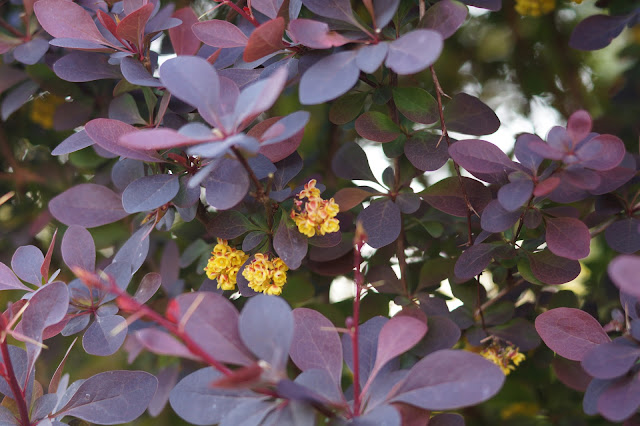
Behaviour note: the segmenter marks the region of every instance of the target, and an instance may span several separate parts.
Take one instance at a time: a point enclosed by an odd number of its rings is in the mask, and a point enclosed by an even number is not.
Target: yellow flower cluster
[[[299,232],[310,238],[317,234],[322,235],[339,231],[339,221],[335,217],[339,211],[339,206],[332,197],[330,200],[323,200],[320,196],[320,190],[315,187],[316,181],[314,178],[304,185],[304,189],[299,193],[294,201],[296,208],[291,212],[291,216],[298,228]]]
[[[519,352],[518,348],[510,345],[507,347],[494,343],[486,347],[480,351],[480,355],[497,365],[506,376],[517,367],[521,362],[525,360],[525,355]]]
[[[515,9],[517,13],[524,16],[528,16],[537,17],[548,13],[554,10],[556,6],[556,0],[516,0]]]
[[[58,106],[64,103],[64,98],[49,94],[35,97],[35,98],[31,104],[31,108],[29,116],[32,121],[45,129],[49,129],[53,128],[53,121],[54,115]]]
[[[253,261],[244,268],[242,275],[249,283],[249,287],[258,292],[262,292],[269,295],[280,295],[282,292],[282,288],[286,282],[287,278],[286,272],[288,268],[280,258],[276,258],[269,260],[269,254],[256,253]]]
[[[236,280],[239,269],[248,258],[248,255],[242,251],[233,248],[228,245],[227,241],[218,238],[217,243],[212,252],[212,255],[204,269],[208,278],[212,280],[216,279],[218,284],[217,287],[226,290],[234,290],[236,285]]]

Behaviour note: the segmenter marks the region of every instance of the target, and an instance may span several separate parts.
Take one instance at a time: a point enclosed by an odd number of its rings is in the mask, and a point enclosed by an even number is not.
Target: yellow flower
[[[521,362],[525,360],[525,355],[519,352],[518,348],[511,345],[503,346],[494,342],[480,351],[480,355],[481,355],[498,366],[506,376],[517,367]]]
[[[554,10],[556,6],[556,0],[516,0],[515,9],[517,13],[524,16],[528,16],[537,17],[548,13]]]
[[[36,97],[31,104],[31,108],[29,116],[32,121],[45,129],[49,129],[53,128],[53,117],[58,106],[64,103],[64,98],[59,97],[51,94],[47,94]]]
[[[339,231],[339,222],[335,217],[339,211],[339,206],[332,197],[330,200],[324,200],[320,197],[320,193],[319,189],[315,187],[317,181],[313,179],[307,183],[294,201],[296,207],[291,213],[291,217],[294,221],[300,233],[310,238],[317,234],[322,235]]]
[[[288,268],[284,262],[279,258],[270,259],[268,254],[257,253],[254,257],[254,260],[245,267],[242,274],[245,279],[249,282],[249,287],[258,292],[262,292],[269,295],[280,295],[282,292],[282,288],[286,282],[286,272]]]
[[[234,290],[237,282],[237,274],[241,265],[248,259],[248,255],[243,252],[229,246],[226,240],[218,239],[217,243],[212,251],[212,255],[204,269],[208,278],[212,280],[217,280],[217,288],[225,290]]]

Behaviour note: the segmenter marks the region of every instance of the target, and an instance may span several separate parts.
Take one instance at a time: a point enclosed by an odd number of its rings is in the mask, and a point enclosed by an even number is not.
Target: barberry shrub
[[[26,0],[0,6],[1,95],[0,160],[0,289],[6,308],[0,316],[0,425],[121,424],[319,425],[606,424],[611,421],[637,425],[640,402],[640,259],[638,160],[638,5],[622,0],[598,1],[603,13],[586,17],[584,6],[561,0],[439,0],[270,0],[197,2],[183,7],[146,0],[100,1]],[[617,44],[627,61],[605,70],[597,62]],[[551,125],[539,132],[539,111]],[[571,49],[596,51],[614,45],[587,57]]]

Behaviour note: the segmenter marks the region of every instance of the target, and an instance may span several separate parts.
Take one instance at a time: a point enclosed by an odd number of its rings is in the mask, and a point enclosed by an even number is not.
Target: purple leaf
[[[162,276],[157,273],[153,272],[151,273],[147,273],[143,278],[137,290],[133,297],[137,301],[141,304],[146,303],[157,291],[160,287],[162,283]],[[177,252],[175,258],[178,259]],[[163,252],[163,261],[165,257]]]
[[[320,313],[311,309],[303,308],[293,309],[294,330],[293,339],[289,353],[292,360],[300,370],[304,371],[312,369],[326,370],[334,384],[339,384],[341,379],[343,358],[340,338],[332,323]]]
[[[161,150],[197,144],[203,141],[203,139],[194,138],[183,134],[171,129],[165,128],[157,128],[155,129],[145,129],[123,134],[118,140],[118,144],[125,148],[122,149],[130,148],[138,151],[147,149],[152,150]],[[216,139],[212,134],[210,140]]]
[[[238,365],[248,365],[252,363],[253,357],[243,343],[238,330],[238,312],[230,301],[218,294],[207,292],[181,294],[175,300],[178,306],[179,312],[178,321],[184,319],[186,315],[190,315],[185,326],[185,331],[193,339],[207,352],[222,362]],[[263,332],[263,327],[256,326],[256,332]]]
[[[460,256],[456,262],[454,272],[456,277],[462,280],[468,280],[481,273],[490,263],[493,256],[493,252],[497,247],[493,245],[484,243],[480,243],[467,248]]]
[[[622,377],[603,390],[597,401],[597,407],[599,412],[608,420],[615,422],[620,422],[632,416],[637,410],[640,405],[640,382],[636,373]]]
[[[256,400],[260,395],[249,390],[239,389],[228,389],[212,387],[211,383],[223,376],[211,367],[207,367],[190,374],[181,380],[170,393],[170,403],[175,412],[182,418],[191,423],[201,425],[218,424],[227,413],[235,407],[245,402]]]
[[[582,361],[590,350],[601,344],[610,342],[610,339],[597,320],[587,313],[578,309],[562,307],[550,310],[539,315],[535,321],[535,326],[538,333],[547,346],[552,350],[565,358],[576,361]]]
[[[124,57],[121,62],[120,67],[122,74],[127,81],[132,84],[137,85],[151,87],[158,87],[162,86],[159,80],[153,77],[141,62],[131,57]]]
[[[353,426],[369,426],[373,425],[398,426],[402,426],[402,419],[397,409],[396,409],[391,405],[380,405],[368,411],[363,415],[354,418],[349,424]]]
[[[109,118],[130,124],[146,124],[146,121],[141,116],[133,96],[127,93],[125,93],[115,98],[110,102],[108,114],[109,114]]]
[[[118,79],[122,78],[119,66],[108,64],[108,56],[89,52],[72,52],[57,60],[52,67],[56,75],[64,80],[72,82],[84,82],[105,79]],[[67,0],[60,0],[69,3]]]
[[[459,141],[453,144],[449,148],[449,153],[455,162],[470,172],[493,175],[504,175],[516,169],[514,164],[502,150],[492,143],[481,140],[476,140],[472,139]]]
[[[361,115],[355,122],[355,127],[358,134],[362,137],[372,141],[384,143],[393,141],[402,134],[401,130],[391,119],[387,114],[375,111],[370,111]]]
[[[266,234],[262,231],[254,231],[248,233],[243,240],[242,245],[242,251],[248,252],[252,250],[261,244],[266,238]]]
[[[31,289],[22,284],[18,279],[10,268],[4,264],[5,263],[0,262],[0,290],[24,290],[31,291]]]
[[[593,194],[599,195],[614,191],[627,182],[636,174],[636,163],[631,153],[627,153],[620,164],[620,165],[610,170],[604,171],[600,171],[599,174],[601,178],[601,183],[596,189],[588,191]]]
[[[306,256],[308,247],[307,242],[307,238],[302,234],[298,230],[295,226],[291,227],[287,226],[287,221],[283,215],[273,240],[273,246],[275,251],[282,260],[290,269],[294,270],[299,268],[303,259]]]
[[[555,374],[560,381],[566,386],[574,390],[581,392],[585,392],[592,379],[592,377],[586,373],[579,362],[569,360],[559,357],[555,357],[552,362],[552,367]]]
[[[210,232],[216,237],[229,240],[229,239],[233,239],[243,234],[252,228],[252,224],[240,213],[236,211],[221,211],[210,221],[209,228]]]
[[[98,29],[90,15],[83,7],[75,3],[64,0],[39,0],[34,6],[34,11],[40,24],[48,33],[57,38],[72,38],[85,40],[108,44]]]
[[[417,123],[428,124],[436,123],[439,119],[439,115],[436,100],[426,91],[422,89],[414,87],[393,88],[393,99],[399,111],[410,120]],[[413,136],[426,135],[435,137],[436,136],[428,133],[418,133]],[[441,143],[440,146],[446,151],[447,143]],[[436,139],[440,140],[440,136]]]
[[[9,88],[20,82],[24,80],[28,77],[24,71],[8,65],[2,64],[0,67],[0,76],[3,78],[0,78],[0,94]]]
[[[580,159],[580,164],[585,167],[600,171],[610,170],[618,166],[622,161],[625,155],[625,150],[624,143],[618,137],[611,135],[606,134],[599,135],[579,145],[575,152],[576,156]]]
[[[158,388],[153,398],[149,404],[148,409],[149,414],[153,417],[160,415],[169,399],[170,392],[176,384],[177,382],[180,371],[178,366],[174,365],[161,369],[157,376],[158,382]]]
[[[290,34],[294,40],[303,45],[315,49],[328,49],[335,46],[338,47],[350,42],[350,40],[335,32],[330,30],[328,24],[321,22],[308,19],[295,19],[290,22],[288,28]]]
[[[441,35],[437,31],[418,29],[405,34],[389,44],[389,51],[384,65],[400,75],[413,74],[423,70],[433,64],[439,56],[443,47],[443,40]],[[415,46],[422,46],[417,50]]]
[[[305,105],[320,104],[336,98],[344,94],[355,85],[359,77],[360,71],[356,63],[357,52],[353,51],[343,51],[326,57],[320,60],[313,65],[305,72],[300,81],[299,90],[300,102]]]
[[[40,270],[44,260],[44,256],[41,251],[36,247],[31,245],[19,247],[15,252],[11,260],[11,267],[17,276],[22,280],[35,285],[40,286],[43,284],[43,278]]]
[[[592,379],[588,386],[584,396],[583,403],[583,409],[586,415],[594,415],[598,413],[598,408],[597,406],[598,400],[603,392],[614,382],[614,380],[604,379]]]
[[[349,0],[302,0],[302,3],[310,10],[317,15],[328,18],[353,23],[354,21],[353,13],[350,2]]]
[[[323,369],[310,369],[304,371],[296,377],[294,383],[301,385],[311,390],[316,394],[324,398],[328,401],[338,404],[344,403],[344,397],[339,385],[327,370]],[[294,339],[294,346],[295,344],[295,337]]]
[[[380,316],[376,316],[359,326],[359,360],[360,378],[361,386],[364,386],[367,381],[375,363],[378,343],[378,337],[382,328],[389,320]],[[351,371],[354,371],[353,360],[353,350],[351,338],[347,333],[342,336],[343,356],[345,362]],[[379,373],[378,377],[383,376]]]
[[[427,324],[419,319],[408,316],[402,316],[396,315],[383,325],[378,337],[376,356],[375,363],[369,376],[368,381],[373,380],[382,367],[391,360],[407,351],[417,344],[424,336],[427,331]]]
[[[553,285],[562,284],[571,281],[577,277],[581,271],[581,267],[579,261],[568,259],[563,257],[557,256],[547,249],[542,251],[528,256],[532,272],[535,277],[544,283]]]
[[[510,212],[503,208],[499,200],[492,200],[485,208],[482,213],[481,220],[481,226],[483,230],[490,232],[502,232],[512,227],[518,220],[521,214],[522,213],[518,210]]]
[[[371,169],[366,155],[363,149],[357,144],[353,142],[348,142],[342,146],[334,156],[332,162],[332,171],[339,177],[350,180],[360,179],[365,180],[376,181]]]
[[[498,200],[503,208],[508,211],[518,211],[528,201],[532,194],[534,186],[533,182],[528,179],[520,179],[503,186],[498,190]]]
[[[137,338],[147,350],[158,355],[164,355],[196,360],[200,360],[200,358],[189,351],[187,347],[170,334],[159,329],[153,328],[145,328],[134,333]]]
[[[35,38],[28,42],[20,45],[15,48],[13,52],[14,58],[21,63],[28,65],[33,65],[39,61],[49,49],[49,44],[47,40],[40,38]]]
[[[196,37],[207,45],[220,48],[245,47],[249,39],[238,27],[226,21],[217,19],[195,23],[191,28]]]
[[[468,210],[460,184],[458,177],[448,177],[437,182],[429,187],[420,194],[425,201],[435,208],[453,216],[462,217],[466,217]],[[492,199],[491,191],[479,181],[466,177],[461,177],[470,203],[476,212],[482,212]]]
[[[535,152],[529,149],[529,144],[534,142],[539,144],[544,142],[538,136],[533,134],[524,133],[519,135],[516,141],[515,148],[515,155],[522,165],[535,172],[538,168],[544,159],[544,158]]]
[[[291,309],[282,298],[260,294],[247,301],[238,319],[238,329],[243,342],[260,359],[266,361],[277,371],[282,370],[286,365],[294,334],[294,319]],[[266,328],[264,324],[270,324]]]
[[[192,27],[195,23],[199,22],[198,17],[191,7],[187,6],[176,11],[172,16],[181,20],[182,24],[169,30],[169,36],[176,55],[196,55],[201,44],[193,32]]]
[[[118,251],[114,257],[113,262],[125,263],[131,265],[132,273],[135,273],[142,265],[146,259],[149,249],[149,240],[148,236],[153,224],[149,222],[137,230],[124,244]]]
[[[425,356],[436,351],[443,349],[451,349],[458,341],[461,334],[460,328],[451,320],[446,317],[434,315],[436,316],[428,316],[428,332],[424,339],[413,350],[422,356]]]
[[[478,355],[466,351],[442,350],[431,354],[421,360],[411,368],[405,380],[397,387],[392,392],[390,400],[394,402],[404,402],[428,410],[450,410],[478,404],[489,399],[499,391],[505,379],[504,375],[496,365]]]
[[[398,206],[402,213],[408,214],[412,214],[416,212],[420,208],[422,200],[416,195],[412,193],[401,193],[397,195],[395,202],[397,206]]]
[[[611,261],[608,267],[608,272],[613,282],[621,291],[637,298],[640,297],[640,285],[638,281],[638,273],[640,270],[640,257],[629,255],[620,255]]]
[[[494,111],[477,98],[473,96],[463,93],[457,93],[453,98],[446,106],[445,111],[445,120],[448,130],[473,135],[484,135],[491,134],[497,131],[500,126],[500,122]]]
[[[391,20],[395,14],[399,4],[401,0],[374,0],[373,2],[375,18],[377,28],[383,29]]]
[[[283,0],[252,0],[251,6],[263,14],[272,19],[274,19],[278,14],[278,12],[283,3]]]
[[[127,334],[126,320],[122,317],[118,315],[111,315],[109,316],[97,316],[95,321],[89,327],[84,334],[82,343],[85,351],[89,354],[100,356],[106,356],[114,354],[120,348],[124,341]],[[112,333],[117,330],[116,334]]]
[[[583,20],[574,28],[569,41],[569,45],[575,49],[591,51],[601,49],[609,45],[613,39],[619,35],[625,27],[629,21],[630,15],[614,16],[600,14],[591,16]]]
[[[616,221],[607,227],[605,231],[605,238],[609,246],[620,253],[627,254],[631,254],[640,250],[640,234],[639,230],[640,222],[637,218],[632,217]]]
[[[460,26],[464,23],[468,13],[468,8],[463,4],[457,1],[445,0],[437,3],[428,9],[421,23],[421,27],[431,29],[440,33],[444,39],[448,38],[454,34]]]
[[[591,236],[587,227],[583,222],[577,219],[569,217],[562,217],[554,218],[550,217],[545,219],[546,227],[546,239],[549,250],[555,254],[569,259],[578,260],[588,256],[590,251],[590,246]]]
[[[573,141],[580,141],[586,138],[590,134],[592,127],[592,121],[591,117],[587,111],[583,110],[578,110],[571,114],[568,120],[567,127],[567,131],[569,135]]]
[[[88,136],[84,130],[73,134],[67,138],[62,142],[52,151],[51,155],[61,155],[71,153],[87,147],[93,145],[94,141]]]
[[[118,221],[129,214],[122,209],[122,203],[120,196],[105,186],[97,185],[90,183],[85,183],[72,187],[49,201],[49,210],[54,217],[66,225],[78,225],[88,228],[104,225]]]
[[[389,43],[382,43],[366,45],[357,50],[356,63],[359,69],[366,73],[373,73],[382,65],[387,55]]]
[[[8,117],[16,111],[29,100],[34,93],[39,89],[39,85],[33,81],[28,80],[13,88],[4,98],[0,106],[2,120],[6,121]]]
[[[239,161],[227,158],[223,158],[218,164],[210,175],[206,179],[204,186],[206,190],[206,199],[209,204],[219,210],[227,210],[233,207],[241,201],[248,192],[250,184],[248,174]]]
[[[70,269],[77,267],[93,273],[95,269],[96,253],[94,241],[90,233],[84,227],[76,225],[72,225],[66,231],[62,240],[61,247],[62,256],[65,263]]]
[[[582,366],[586,372],[593,377],[600,379],[611,379],[625,375],[633,366],[640,355],[640,349],[637,344],[623,337],[620,337],[611,342],[607,342],[599,345],[588,351],[581,361]]]
[[[158,156],[155,152],[146,150],[136,150],[125,147],[119,144],[120,138],[129,133],[138,131],[136,128],[128,124],[115,120],[98,118],[90,121],[85,126],[85,131],[90,138],[98,145],[108,151],[123,157],[134,159],[147,162],[163,162],[164,160]]]
[[[241,128],[247,125],[252,121],[260,114],[269,109],[273,105],[284,88],[287,78],[287,73],[284,68],[280,68],[270,76],[249,85],[242,90],[237,100],[234,111],[235,121],[235,125]]]
[[[362,224],[367,236],[367,244],[374,248],[380,248],[392,243],[397,239],[400,234],[402,223],[401,213],[397,205],[392,201],[388,199],[373,202],[358,215],[357,220]]]
[[[82,382],[66,405],[54,414],[62,416],[68,415],[90,422],[100,424],[113,424],[130,422],[137,418],[145,411],[157,388],[157,379],[151,374],[141,371],[119,371],[115,370],[97,374]]]
[[[174,198],[179,189],[178,175],[161,174],[159,175],[144,176],[130,183],[122,194],[122,200],[123,208],[129,213],[134,213],[153,210],[164,205]]]

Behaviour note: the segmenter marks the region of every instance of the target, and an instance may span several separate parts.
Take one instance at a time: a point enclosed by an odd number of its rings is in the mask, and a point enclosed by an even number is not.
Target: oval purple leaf
[[[44,256],[40,250],[34,246],[31,245],[27,246],[20,246],[15,252],[11,260],[11,266],[16,275],[22,280],[35,285],[40,286],[43,284],[42,280],[41,267],[44,261]]]
[[[635,343],[625,338],[620,337],[611,342],[604,343],[595,347],[586,353],[581,363],[585,371],[593,377],[600,379],[610,379],[622,376],[626,374],[636,362],[640,355],[640,347]]]
[[[288,227],[285,217],[283,215],[273,240],[273,245],[274,249],[278,255],[289,268],[293,270],[298,269],[307,253],[308,246],[306,237],[300,233],[296,227]]]
[[[76,225],[72,225],[66,231],[62,240],[61,247],[62,256],[65,263],[70,269],[77,267],[81,268],[87,271],[93,272],[95,268],[96,253],[94,241],[90,233],[83,227]]]
[[[554,218],[550,217],[545,219],[546,227],[546,240],[550,251],[559,256],[574,260],[578,260],[588,256],[590,251],[590,246],[591,236],[587,227],[583,222],[577,219],[569,217],[562,217]]]
[[[417,29],[406,34],[390,43],[385,65],[392,70],[400,75],[413,74],[423,70],[433,64],[439,57],[443,47],[443,39],[438,31]],[[417,50],[416,46],[421,46]]]
[[[106,356],[114,354],[122,345],[127,335],[127,328],[126,320],[122,317],[118,315],[111,315],[109,316],[97,316],[95,321],[89,327],[84,334],[82,344],[85,351],[89,354],[100,356]],[[116,335],[113,331],[117,331]]]
[[[126,187],[122,195],[122,200],[123,208],[129,213],[134,213],[148,211],[155,209],[162,206],[172,200],[179,190],[179,183],[177,175],[161,174],[160,175],[144,176],[134,181]]]
[[[638,280],[638,275],[640,272],[640,257],[629,255],[622,255],[615,258],[608,266],[608,273],[615,285],[623,292],[636,297],[640,297],[640,283]]]
[[[307,70],[300,80],[299,90],[300,102],[305,105],[320,104],[336,98],[345,93],[355,85],[359,77],[360,71],[356,63],[356,57],[357,53],[353,51],[345,51],[339,53],[333,54],[322,59],[317,62]]]
[[[206,199],[209,204],[219,210],[226,210],[232,208],[242,200],[248,192],[250,184],[248,174],[239,161],[233,159],[223,158],[218,164],[204,182],[204,186],[206,190]]]
[[[400,234],[402,223],[402,218],[400,210],[394,202],[388,199],[373,202],[358,215],[357,219],[362,225],[367,235],[367,244],[374,248],[380,248],[394,242]]]
[[[639,231],[640,221],[636,218],[626,218],[612,223],[605,231],[605,238],[609,246],[620,253],[627,254],[631,254],[640,250],[640,229]]]
[[[562,284],[571,281],[577,277],[581,270],[581,265],[577,260],[573,260],[558,256],[548,250],[544,250],[529,256],[531,271],[536,278],[544,283],[553,285]]]
[[[456,277],[463,280],[468,280],[479,274],[488,266],[491,261],[493,252],[496,246],[490,244],[483,243],[472,246],[466,249],[460,256],[456,262],[454,272]]]

